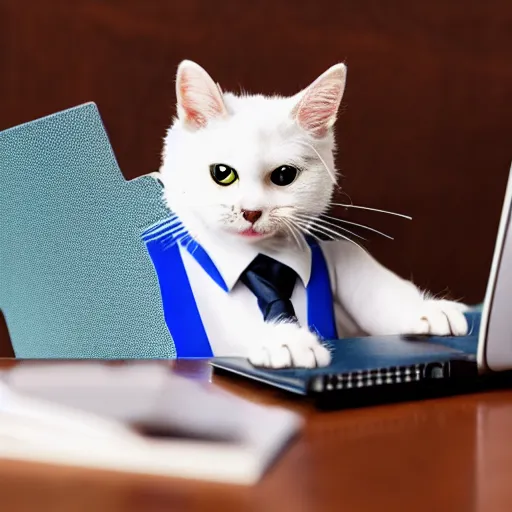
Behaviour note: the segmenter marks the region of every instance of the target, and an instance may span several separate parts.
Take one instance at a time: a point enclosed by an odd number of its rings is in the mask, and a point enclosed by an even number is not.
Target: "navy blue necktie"
[[[260,254],[253,261],[244,272],[240,279],[255,295],[260,309],[266,322],[282,319],[291,320],[297,322],[294,308],[290,299],[296,282],[297,275],[293,269],[267,256]]]

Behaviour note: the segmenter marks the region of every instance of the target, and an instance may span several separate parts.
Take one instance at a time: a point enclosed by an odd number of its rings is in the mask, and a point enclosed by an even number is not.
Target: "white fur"
[[[256,242],[249,238],[243,243],[276,244],[297,243],[298,232],[291,233],[289,223],[299,215],[318,216],[329,209],[337,173],[334,165],[335,143],[332,129],[345,86],[346,69],[343,63],[333,66],[302,92],[292,97],[223,94],[220,88],[199,65],[185,60],[179,67],[177,77],[178,115],[167,133],[160,172],[166,200],[191,234],[200,242],[202,233],[213,233],[219,237],[242,238],[237,234],[252,226],[243,218],[242,210],[261,210],[264,215],[251,227],[265,236]],[[466,334],[467,327],[463,312],[465,307],[449,301],[436,301],[425,296],[411,283],[402,279],[381,265],[363,250],[345,241],[335,241],[343,246],[341,259],[339,244],[336,249],[338,260],[334,262],[336,287],[341,292],[334,298],[339,334]],[[257,325],[246,327],[246,332],[254,338],[254,352],[247,355],[254,364],[273,367],[327,365],[331,355],[307,328],[291,324],[265,324],[262,319]],[[228,187],[219,186],[211,179],[209,168],[214,163],[227,164],[238,171],[239,181]],[[269,173],[285,163],[301,169],[298,178],[290,186],[278,187],[269,182]],[[325,256],[329,258],[328,243]]]

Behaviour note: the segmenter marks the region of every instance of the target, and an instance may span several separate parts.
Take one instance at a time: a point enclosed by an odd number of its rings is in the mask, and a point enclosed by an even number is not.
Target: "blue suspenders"
[[[196,303],[180,253],[179,242],[173,239],[172,231],[176,230],[177,220],[166,220],[144,231],[142,237],[154,266],[159,282],[165,321],[174,341],[178,358],[207,358],[213,355]],[[307,295],[307,314],[309,327],[325,340],[337,339],[334,314],[333,301],[328,268],[320,246],[313,240],[308,240],[312,254],[312,271],[306,291]],[[189,237],[183,245],[216,283],[227,292],[227,287],[221,275],[204,249]]]

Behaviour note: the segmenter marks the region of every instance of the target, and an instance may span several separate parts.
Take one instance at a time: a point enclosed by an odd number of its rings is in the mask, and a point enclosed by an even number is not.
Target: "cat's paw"
[[[272,368],[289,368],[294,367],[311,368],[327,366],[331,360],[331,355],[328,349],[322,345],[316,335],[307,328],[290,323],[279,323],[275,324],[266,324],[265,328],[262,333],[263,337],[249,355],[249,360],[254,366]]]
[[[422,306],[420,313],[413,322],[409,330],[406,334],[418,335],[455,336],[462,336],[468,334],[468,324],[464,312],[469,309],[466,305],[446,300],[425,300]]]

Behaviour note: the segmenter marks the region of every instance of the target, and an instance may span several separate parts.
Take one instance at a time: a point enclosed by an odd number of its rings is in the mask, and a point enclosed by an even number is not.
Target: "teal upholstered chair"
[[[140,237],[143,230],[169,214],[162,200],[160,183],[148,175],[128,182],[122,176],[95,104],[86,104],[0,133],[0,308],[5,316],[15,354],[22,358],[174,358],[174,345],[164,319],[158,281],[150,258]]]

